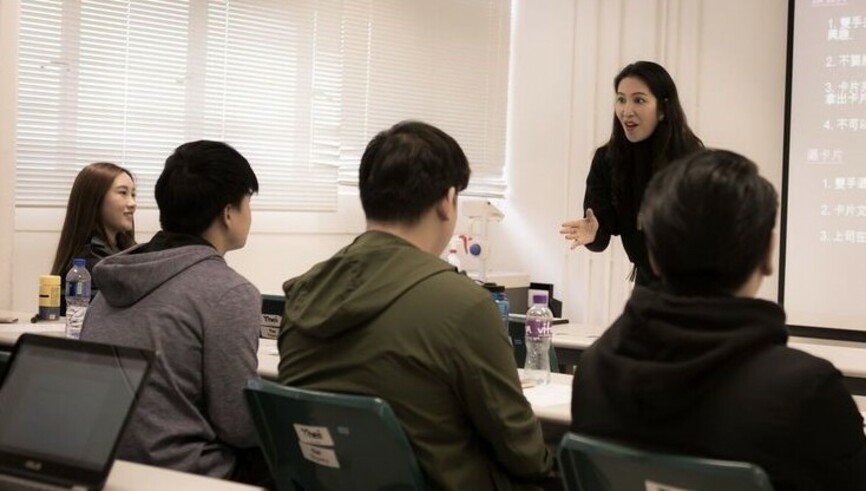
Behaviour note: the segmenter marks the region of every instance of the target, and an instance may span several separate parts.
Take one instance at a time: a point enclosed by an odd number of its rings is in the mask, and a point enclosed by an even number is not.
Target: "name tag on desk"
[[[279,334],[279,328],[281,323],[282,317],[281,315],[271,314],[263,314],[261,316],[260,336],[267,339],[277,339]]]

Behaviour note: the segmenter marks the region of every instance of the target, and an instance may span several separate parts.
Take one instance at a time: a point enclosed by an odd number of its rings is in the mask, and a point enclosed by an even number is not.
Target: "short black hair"
[[[443,131],[431,125],[417,121],[403,121],[376,135],[367,146],[360,163],[359,182],[361,202],[367,219],[391,223],[413,224],[433,205],[447,195],[449,188],[455,187],[458,192],[467,188],[471,170],[464,152],[455,140]]]
[[[772,185],[758,174],[758,168],[753,162],[739,154],[723,150],[702,150],[671,164],[651,179],[645,194],[639,220],[645,235],[648,252],[664,282],[676,292],[683,294],[731,294],[743,285],[765,258],[775,225],[779,198]]]
[[[160,212],[160,224],[164,231],[200,236],[227,205],[239,205],[245,196],[258,192],[259,185],[256,176],[249,163],[238,151],[223,142],[200,140],[181,144],[166,160],[164,168],[155,186],[155,196]]]

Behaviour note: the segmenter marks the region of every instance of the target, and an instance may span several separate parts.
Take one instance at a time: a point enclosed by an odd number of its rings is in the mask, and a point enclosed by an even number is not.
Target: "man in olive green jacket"
[[[361,159],[359,182],[361,199],[367,220],[367,231],[328,260],[284,284],[287,305],[279,340],[280,357],[279,378],[283,384],[320,390],[378,396],[388,401],[403,425],[431,489],[458,490],[534,489],[551,472],[552,456],[543,442],[540,426],[521,390],[513,354],[491,295],[438,257],[452,236],[457,216],[457,193],[467,187],[470,171],[466,158],[456,141],[442,131],[421,122],[402,122],[374,137]]]

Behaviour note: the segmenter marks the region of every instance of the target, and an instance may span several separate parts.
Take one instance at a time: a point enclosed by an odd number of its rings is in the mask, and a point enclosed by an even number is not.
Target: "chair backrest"
[[[421,490],[426,487],[412,448],[390,406],[380,398],[330,393],[289,387],[259,379],[248,380],[245,390],[246,400],[254,422],[262,449],[278,488],[282,491],[295,490],[307,491],[348,489],[359,490]]]
[[[5,374],[7,366],[11,353],[7,351],[0,351],[0,383],[2,383],[3,378]]]
[[[766,473],[759,467],[749,463],[699,458],[651,452],[573,433],[566,433],[561,442],[558,454],[561,476],[566,489],[572,491],[630,491],[718,491],[727,490],[750,491],[772,491],[772,486]]]

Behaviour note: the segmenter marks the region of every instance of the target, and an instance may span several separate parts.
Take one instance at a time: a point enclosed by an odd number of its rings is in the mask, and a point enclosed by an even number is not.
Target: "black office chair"
[[[412,448],[399,422],[388,404],[380,398],[323,392],[289,387],[258,379],[252,379],[246,384],[245,395],[259,438],[260,444],[279,491],[302,490],[306,491],[350,489],[360,491],[369,490],[412,491],[425,489],[424,480]]]
[[[749,463],[709,459],[651,452],[575,433],[567,433],[562,439],[558,453],[560,472],[565,488],[570,491],[728,491],[773,491],[768,475],[759,467]]]

